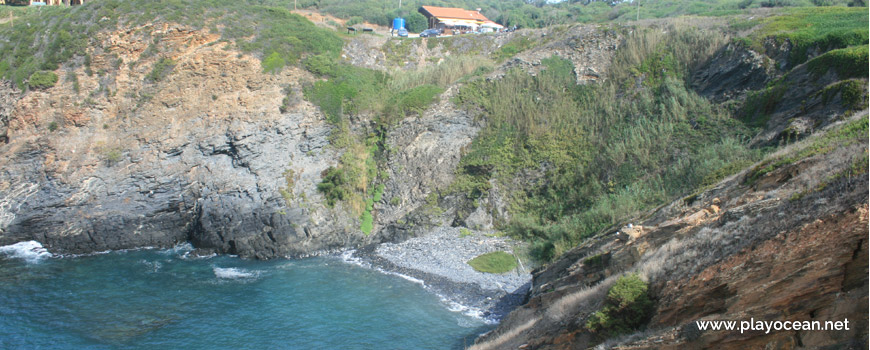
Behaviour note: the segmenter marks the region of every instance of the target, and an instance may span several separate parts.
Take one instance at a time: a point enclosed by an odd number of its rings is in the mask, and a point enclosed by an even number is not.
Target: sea
[[[79,256],[61,256],[50,254],[36,242],[22,242],[15,245],[0,247],[0,349],[419,349],[463,349],[472,344],[475,337],[493,327],[491,323],[427,290],[423,282],[399,275],[380,272],[335,256],[290,260],[257,261],[222,255],[203,257],[192,256],[192,247],[186,244],[170,249],[144,249],[106,252]]]

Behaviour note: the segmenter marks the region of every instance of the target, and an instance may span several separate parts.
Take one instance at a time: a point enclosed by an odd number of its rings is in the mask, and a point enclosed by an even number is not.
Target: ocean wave
[[[498,320],[493,318],[486,317],[486,314],[482,309],[461,304],[455,301],[449,299],[443,296],[439,295],[439,297],[449,311],[463,314],[463,315],[480,320],[487,324],[491,325],[498,324]],[[460,322],[460,326],[464,326]]]
[[[187,242],[182,242],[177,244],[171,248],[162,249],[157,252],[163,255],[170,255],[178,257],[187,257],[188,254],[194,250],[194,248],[191,243]]]
[[[386,271],[382,269],[378,268],[376,270],[380,272],[385,274],[397,276],[408,281],[419,284],[425,288],[426,286],[425,281],[420,279],[415,278],[410,276],[395,272],[387,271]]]
[[[353,249],[349,249],[342,252],[341,252],[340,256],[341,260],[345,262],[346,263],[359,266],[366,267],[361,259],[353,255],[357,251]]]
[[[10,245],[4,246],[0,246],[0,253],[15,258],[19,258],[31,263],[39,262],[44,259],[52,257],[54,255],[49,252],[37,241],[23,241],[25,242],[20,242]]]
[[[227,268],[213,267],[213,271],[216,277],[220,279],[255,279],[259,277],[259,271],[252,271],[240,268]]]

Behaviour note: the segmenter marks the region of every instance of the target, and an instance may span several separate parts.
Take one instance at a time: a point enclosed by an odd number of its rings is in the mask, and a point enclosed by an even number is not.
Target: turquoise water
[[[186,249],[115,252],[89,256],[27,260],[0,256],[0,349],[377,349],[460,349],[488,328],[481,320],[448,310],[444,303],[417,283],[347,263],[337,258],[316,258],[301,260],[253,261],[223,256],[207,258],[186,258]]]

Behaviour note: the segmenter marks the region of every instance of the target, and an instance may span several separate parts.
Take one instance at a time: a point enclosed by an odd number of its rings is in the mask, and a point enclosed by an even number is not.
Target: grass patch
[[[826,73],[831,69],[835,70],[840,79],[857,78],[866,78],[870,72],[868,68],[870,61],[868,61],[868,45],[862,45],[839,49],[831,50],[811,60],[807,64],[808,70],[817,78]]]
[[[467,262],[471,267],[480,272],[499,274],[509,272],[517,268],[516,256],[506,252],[498,251],[483,254],[474,258]]]
[[[507,43],[503,45],[500,49],[493,54],[494,61],[501,62],[518,54],[531,48],[535,45],[535,42],[527,37],[523,36],[519,36],[513,38]]]
[[[810,50],[825,51],[857,45],[866,45],[868,40],[868,12],[866,7],[849,8],[845,7],[818,7],[816,8],[805,8],[789,9],[780,16],[773,16],[766,19],[761,27],[751,35],[753,39],[753,48],[760,52],[764,51],[763,42],[765,38],[771,37],[776,41],[780,43],[787,41],[791,42],[793,46],[789,54],[788,62],[791,67],[807,61]]]
[[[608,291],[604,306],[589,317],[586,323],[586,328],[595,334],[597,339],[601,340],[624,334],[632,333],[650,319],[654,305],[648,294],[648,285],[635,274],[621,276]]]
[[[459,236],[460,238],[467,237],[472,235],[472,233],[469,229],[465,228],[460,228],[460,232]]]

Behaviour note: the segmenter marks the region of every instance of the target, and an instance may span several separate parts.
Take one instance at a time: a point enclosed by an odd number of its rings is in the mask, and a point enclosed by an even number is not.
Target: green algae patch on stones
[[[515,269],[517,266],[516,258],[512,254],[501,251],[496,251],[480,255],[467,262],[471,267],[480,272],[500,274],[508,272]]]

